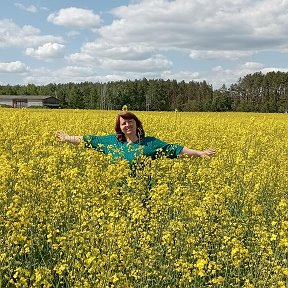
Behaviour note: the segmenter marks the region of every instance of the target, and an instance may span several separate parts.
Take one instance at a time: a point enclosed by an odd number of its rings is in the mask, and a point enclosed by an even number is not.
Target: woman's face
[[[133,119],[125,119],[121,117],[119,118],[120,122],[120,128],[122,132],[123,132],[125,136],[134,136],[136,135],[137,127],[136,121]]]

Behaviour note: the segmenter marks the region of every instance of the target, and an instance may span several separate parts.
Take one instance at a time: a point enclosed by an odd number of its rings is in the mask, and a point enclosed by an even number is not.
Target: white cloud
[[[270,57],[279,57],[276,63],[281,63],[279,59],[283,59],[288,50],[287,36],[288,32],[288,0],[219,0],[215,1],[205,0],[198,1],[186,0],[131,0],[128,5],[119,7],[112,11],[112,22],[101,27],[103,23],[99,15],[107,17],[106,10],[101,14],[92,10],[78,8],[74,7],[64,8],[49,15],[47,20],[51,23],[69,28],[65,35],[67,42],[62,38],[51,35],[42,35],[41,30],[29,25],[19,26],[11,20],[0,20],[0,46],[3,50],[2,55],[10,55],[10,51],[6,54],[5,47],[20,47],[29,56],[44,60],[59,57],[64,57],[70,66],[55,71],[42,69],[32,70],[30,76],[25,81],[35,81],[39,83],[81,81],[116,80],[125,79],[154,78],[175,79],[179,81],[200,81],[204,80],[216,87],[224,83],[229,84],[234,83],[246,74],[261,71],[285,71],[285,68],[272,68],[275,66],[266,64],[265,53],[269,52]],[[92,34],[85,35],[81,29],[97,30],[97,37],[94,42],[89,38]],[[21,9],[28,9],[24,5],[17,3],[16,6]],[[80,39],[85,39],[86,43],[79,43]],[[108,23],[111,18],[102,18]],[[43,23],[39,23],[39,27],[43,27]],[[49,24],[45,29],[53,27]],[[119,5],[117,0],[114,5]]]
[[[91,68],[85,67],[69,66],[67,66],[62,68],[54,70],[45,68],[44,67],[31,70],[31,72],[24,79],[24,83],[34,83],[40,85],[40,84],[57,83],[80,82],[86,81],[87,77],[91,77],[95,73]]]
[[[73,38],[81,34],[80,33],[79,31],[69,31],[68,30],[67,35],[69,38]]]
[[[261,69],[261,73],[262,72],[265,74],[269,72],[277,72],[279,71],[284,73],[288,73],[288,68],[280,67],[282,68],[271,67],[267,67],[269,68],[265,68]]]
[[[171,68],[173,64],[168,59],[156,52],[154,48],[144,45],[137,44],[133,45],[112,45],[104,41],[96,41],[94,42],[89,42],[83,45],[80,53],[71,54],[67,59],[71,63],[87,65],[95,65],[104,69],[114,71],[121,71],[125,73],[132,72],[138,73],[142,72],[143,73],[150,72],[157,73],[160,71],[165,71]]]
[[[67,59],[71,63],[87,65],[96,65],[106,70],[128,72],[143,73],[151,71],[157,73],[160,71],[166,71],[172,67],[173,63],[160,54],[154,54],[155,52],[153,48],[139,45],[134,45],[112,46],[105,42],[90,42],[83,45],[80,53],[71,54]]]
[[[118,18],[110,25],[100,28],[101,36],[110,43],[114,43],[119,45],[129,43],[144,43],[160,49],[183,49],[209,51],[251,51],[266,49],[272,47],[279,50],[287,48],[288,16],[287,18],[288,1],[276,0],[272,2],[268,0],[257,1],[253,0],[240,1],[236,0],[232,1],[222,0],[212,2],[207,0],[199,1],[184,0],[170,1],[161,0],[149,1],[148,0],[126,6],[122,6],[113,10],[114,15]],[[207,57],[211,57],[208,52]]]
[[[63,26],[70,28],[87,29],[94,29],[99,27],[101,23],[101,19],[99,15],[95,14],[92,10],[83,9],[81,8],[71,7],[69,8],[64,8],[59,10],[58,12],[50,14],[47,19],[49,23],[50,22],[56,25]]]
[[[28,47],[40,45],[47,42],[63,42],[62,37],[59,37],[51,35],[42,35],[40,30],[30,25],[25,25],[22,27],[20,27],[11,20],[5,19],[0,21],[0,48],[11,47]]]
[[[54,70],[44,68],[40,68],[32,70],[29,75],[24,78],[24,84],[33,83],[39,85],[47,84],[52,83],[67,83],[71,82],[78,83],[86,81],[97,82],[103,82],[124,80],[129,79],[122,75],[112,74],[102,75],[98,75],[96,70],[94,68],[90,67],[71,66],[67,66],[60,69]]]
[[[137,73],[144,72],[142,73],[153,71],[155,74],[155,72],[164,71],[172,68],[172,62],[167,59],[161,55],[156,55],[152,57],[144,60],[139,60],[135,61],[131,60],[118,60],[106,59],[102,59],[102,65],[101,65],[104,69],[108,69],[114,71],[134,72]]]
[[[174,73],[171,71],[166,71],[161,74],[161,78],[166,79],[164,80],[172,79],[180,82],[183,81],[187,82],[194,81],[202,81],[205,79],[201,79],[200,76],[199,72],[183,71],[178,72]]]
[[[208,82],[214,87],[212,88],[216,89],[220,88],[223,84],[226,84],[227,87],[231,84],[236,82],[243,74],[242,75],[243,70],[239,70],[238,67],[234,69],[226,69],[221,66],[217,66],[212,69],[210,77],[211,81]]]
[[[49,43],[45,43],[43,46],[39,46],[37,49],[33,48],[27,48],[25,52],[26,55],[40,59],[45,59],[62,58],[64,55],[65,50],[65,46],[61,44],[48,42]]]
[[[144,45],[118,45],[112,45],[107,42],[103,41],[97,41],[93,42],[90,42],[83,44],[79,53],[75,53],[66,58],[69,62],[77,64],[82,63],[82,64],[97,65],[104,64],[109,62],[114,63],[121,63],[118,65],[125,66],[123,61],[127,61],[127,65],[129,61],[133,64],[133,61],[144,61],[150,59],[154,57],[155,49]],[[141,65],[141,62],[138,64]],[[117,62],[121,61],[123,62]]]
[[[288,72],[288,68],[284,67],[277,67],[279,68],[273,67],[264,67],[266,66],[262,63],[254,62],[247,62],[240,66],[239,72],[240,70],[242,75],[243,76],[247,74],[252,74],[257,72],[261,72],[264,74],[268,73],[269,72],[275,72],[279,71],[284,72]]]
[[[77,77],[81,75],[82,76],[90,76],[94,74],[96,72],[90,67],[72,66],[66,66],[61,69],[57,70],[56,73],[65,75],[65,77]]]
[[[192,50],[189,56],[193,59],[205,59],[212,60],[219,59],[236,60],[242,58],[246,58],[253,55],[255,53],[251,51],[231,50],[216,51],[210,50]]]
[[[258,71],[264,67],[264,64],[256,62],[247,62],[242,65],[243,69]]]
[[[14,3],[14,5],[20,9],[28,12],[35,13],[37,12],[37,7],[33,5],[27,6],[22,5],[24,4],[18,3]]]
[[[100,63],[97,58],[84,53],[75,53],[70,55],[67,57],[67,61],[70,63],[75,64],[79,63],[78,64],[86,65],[84,64],[91,65],[96,65]]]
[[[83,54],[94,55],[98,57],[104,57],[116,60],[144,60],[152,56],[155,51],[153,47],[142,44],[130,44],[116,45],[112,45],[108,42],[104,41],[96,41],[94,42],[88,42],[82,46],[81,51]]]
[[[15,62],[0,63],[0,73],[21,73],[25,72],[29,69],[25,64],[20,61],[13,61]]]
[[[210,76],[211,81],[210,82],[213,86],[213,88],[220,88],[225,82],[227,87],[232,84],[235,83],[241,78],[249,74],[253,74],[257,72],[261,72],[264,74],[274,71],[276,72],[279,71],[288,73],[288,68],[281,68],[265,67],[264,63],[252,62],[247,62],[242,64],[241,64],[232,68],[226,69],[221,66],[217,66],[212,69],[212,73]]]

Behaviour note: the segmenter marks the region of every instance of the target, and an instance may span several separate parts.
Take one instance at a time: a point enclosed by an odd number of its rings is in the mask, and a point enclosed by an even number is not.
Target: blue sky
[[[41,85],[53,83],[81,82],[85,81],[102,82],[132,79],[175,79],[179,81],[205,81],[217,89],[224,84],[228,87],[248,73],[276,71],[288,72],[288,0],[282,0],[128,0],[84,0],[80,1],[38,0],[13,1],[2,0],[0,6],[0,84],[23,85],[30,83]]]

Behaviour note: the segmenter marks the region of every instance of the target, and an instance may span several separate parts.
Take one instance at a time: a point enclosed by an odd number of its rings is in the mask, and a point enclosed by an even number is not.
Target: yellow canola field
[[[59,144],[54,139],[55,131],[62,130],[73,135],[101,135],[113,133],[116,111],[107,111],[8,109],[2,108],[0,114],[0,287],[209,287],[288,287],[288,262],[288,114],[220,113],[135,112],[142,121],[147,135],[158,137],[166,142],[180,144],[197,149],[215,148],[218,156],[211,158],[159,159],[152,161],[134,177],[125,161],[111,163],[110,158],[92,149],[66,144]]]

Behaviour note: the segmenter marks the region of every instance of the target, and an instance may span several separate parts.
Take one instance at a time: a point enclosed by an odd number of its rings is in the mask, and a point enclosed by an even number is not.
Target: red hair
[[[134,113],[126,111],[122,111],[124,112],[119,113],[116,118],[115,131],[117,135],[118,140],[122,142],[126,142],[126,138],[124,134],[121,130],[120,125],[120,117],[126,120],[130,120],[131,119],[135,120],[137,128],[137,135],[139,139],[141,136],[145,136],[145,133],[143,128],[142,123]]]

